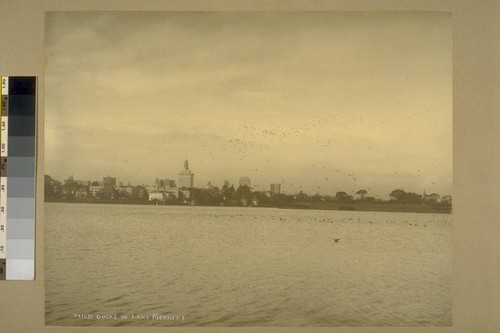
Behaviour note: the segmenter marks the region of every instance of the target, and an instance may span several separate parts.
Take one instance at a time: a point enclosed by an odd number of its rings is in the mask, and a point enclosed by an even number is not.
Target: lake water
[[[452,227],[447,215],[401,213],[294,210],[266,208],[157,206],[47,203],[45,207],[45,244],[46,325],[149,326],[451,326],[452,290]]]

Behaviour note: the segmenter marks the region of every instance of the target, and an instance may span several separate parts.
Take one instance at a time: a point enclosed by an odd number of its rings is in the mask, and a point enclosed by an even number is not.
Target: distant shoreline
[[[328,202],[306,203],[304,202],[291,205],[273,206],[256,206],[256,208],[269,208],[288,209],[311,210],[325,210],[348,211],[379,212],[392,212],[415,213],[450,214],[452,213],[451,205],[429,205],[415,204],[393,203],[381,202],[383,203],[357,202],[346,203],[338,202]],[[44,202],[51,203],[66,203],[70,204],[74,203],[85,204],[112,204],[135,205],[146,205],[153,206],[157,204],[150,201],[112,201],[94,200],[90,201],[80,200],[69,201],[65,200],[61,200],[45,199]],[[201,207],[243,207],[245,206],[227,205],[190,205],[171,203],[163,203],[157,205],[166,206],[178,206]],[[249,206],[246,208],[254,208]]]
[[[431,205],[402,204],[398,203],[375,203],[356,202],[348,204],[342,203],[312,204],[310,207],[293,207],[295,206],[279,207],[282,208],[300,209],[327,210],[350,211],[379,212],[393,212],[416,213],[451,214],[451,206]]]

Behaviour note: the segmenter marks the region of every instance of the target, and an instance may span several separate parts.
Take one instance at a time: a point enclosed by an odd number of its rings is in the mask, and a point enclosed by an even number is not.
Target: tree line
[[[179,190],[177,196],[167,195],[162,199],[150,199],[147,189],[143,186],[104,186],[95,193],[91,193],[92,186],[99,183],[80,184],[75,182],[69,182],[61,183],[46,175],[45,180],[45,200],[50,201],[79,202],[113,202],[150,203],[181,204],[216,206],[251,206],[274,207],[289,207],[304,208],[323,207],[327,208],[336,207],[330,204],[343,204],[346,209],[354,205],[363,203],[367,204],[371,203],[378,204],[432,205],[451,206],[452,199],[450,195],[441,196],[437,193],[425,194],[419,194],[398,189],[389,192],[389,200],[382,200],[368,195],[368,191],[364,189],[358,190],[355,195],[351,195],[344,191],[340,191],[333,195],[325,195],[317,193],[312,195],[301,191],[295,194],[288,194],[269,191],[253,191],[248,185],[241,185],[236,188],[232,185],[226,184],[220,188],[211,186],[207,188],[194,188]]]

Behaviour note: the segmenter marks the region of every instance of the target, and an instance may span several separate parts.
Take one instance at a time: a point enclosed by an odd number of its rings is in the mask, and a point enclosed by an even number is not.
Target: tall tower
[[[192,173],[189,169],[189,164],[187,160],[187,158],[184,163],[184,168],[178,174],[178,187],[181,188],[193,188],[194,180],[194,173]]]

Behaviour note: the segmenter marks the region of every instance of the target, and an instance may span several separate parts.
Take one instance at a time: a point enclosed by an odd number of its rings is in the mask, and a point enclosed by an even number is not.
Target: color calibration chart
[[[0,142],[0,261],[0,280],[33,280],[35,271],[35,151],[36,141],[35,134],[36,118],[36,77],[25,77],[1,76],[1,119]]]

